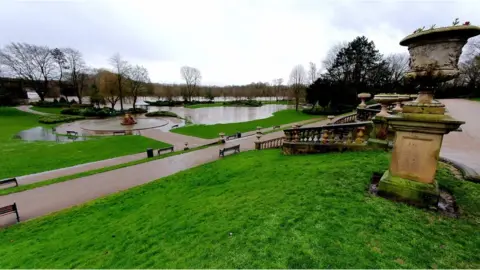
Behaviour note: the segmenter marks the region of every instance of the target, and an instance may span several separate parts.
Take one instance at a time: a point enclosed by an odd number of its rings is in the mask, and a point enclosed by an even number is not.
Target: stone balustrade
[[[285,140],[283,144],[283,150],[285,154],[313,153],[324,152],[335,150],[339,150],[341,151],[347,149],[365,148],[369,135],[373,128],[372,121],[365,121],[363,122],[340,124],[325,125],[320,127],[302,128],[284,130],[285,136]]]
[[[343,124],[348,123],[352,123],[356,121],[356,113],[352,113],[341,117],[328,124],[330,125]]]
[[[279,137],[281,138],[276,138],[268,140],[262,141],[256,141],[255,144],[255,149],[258,150],[268,149],[275,148],[281,148],[285,139],[285,137]]]

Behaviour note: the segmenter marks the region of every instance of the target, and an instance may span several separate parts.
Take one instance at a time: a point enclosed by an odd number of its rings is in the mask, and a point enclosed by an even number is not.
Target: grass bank
[[[206,125],[195,125],[187,126],[171,130],[171,132],[208,139],[219,137],[219,133],[223,132],[229,135],[238,132],[246,132],[255,130],[259,126],[264,128],[291,123],[302,121],[315,118],[316,119],[321,119],[325,117],[323,116],[308,115],[294,110],[284,110],[273,113],[273,116],[268,118],[255,120],[246,122],[224,124]]]
[[[277,149],[239,154],[167,177],[160,180],[42,218],[19,224],[0,231],[0,248],[4,257],[0,262],[0,268],[480,268],[478,227],[480,216],[480,205],[477,199],[480,194],[480,184],[453,180],[448,170],[440,170],[437,177],[441,185],[453,190],[463,217],[455,219],[371,196],[366,192],[372,172],[388,168],[388,154],[381,152],[354,152],[301,156],[283,156]]]
[[[208,145],[192,148],[186,150],[168,153],[163,154],[159,156],[158,155],[151,158],[145,158],[124,163],[93,170],[83,172],[51,179],[46,180],[25,185],[21,185],[16,187],[12,187],[4,189],[0,189],[0,196],[24,191],[34,189],[40,187],[68,181],[97,174],[140,164],[169,157],[187,153],[198,150],[204,149],[209,147],[213,145]]]
[[[46,107],[42,107],[34,106],[30,108],[32,110],[45,113],[54,114],[61,114],[61,112],[64,108]]]
[[[38,123],[38,115],[28,113],[20,111],[14,108],[0,107],[0,147],[3,157],[0,168],[0,179],[41,172],[115,157],[142,152],[147,148],[160,148],[168,146],[168,144],[140,136],[118,136],[104,137],[92,140],[68,143],[42,142],[28,142],[12,138],[15,134],[23,130],[43,125]]]

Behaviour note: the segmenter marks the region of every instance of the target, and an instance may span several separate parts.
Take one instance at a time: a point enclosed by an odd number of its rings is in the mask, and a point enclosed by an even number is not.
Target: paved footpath
[[[47,113],[41,112],[30,109],[33,106],[29,105],[23,105],[15,107],[19,110],[30,113],[34,114],[43,115],[50,115]]]
[[[462,132],[452,132],[444,136],[442,145],[441,156],[462,163],[474,170],[480,175],[480,102],[462,99],[444,99],[439,101],[446,105],[449,114],[456,119],[467,122],[461,126]]]
[[[201,165],[219,159],[218,155],[219,149],[233,145],[240,144],[241,151],[251,150],[254,149],[254,141],[258,139],[254,136],[250,136],[235,140],[230,141],[225,145],[213,146],[208,148],[149,162],[89,176],[21,192],[0,196],[0,205],[6,205],[16,202],[19,209],[20,215],[22,221],[45,215],[104,196],[136,186],[153,181],[160,178],[171,175],[180,171]],[[0,218],[0,226],[15,223],[14,215],[11,215]],[[262,140],[283,136],[283,131],[263,135]],[[327,123],[328,119],[311,124],[304,126],[319,126]]]

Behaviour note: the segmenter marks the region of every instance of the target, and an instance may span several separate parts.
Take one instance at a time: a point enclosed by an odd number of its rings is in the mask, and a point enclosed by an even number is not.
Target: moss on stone
[[[378,193],[380,196],[390,198],[397,201],[400,201],[423,207],[436,206],[439,198],[439,188],[435,180],[433,184],[428,184],[393,176],[388,169],[382,177],[379,183],[378,189]]]

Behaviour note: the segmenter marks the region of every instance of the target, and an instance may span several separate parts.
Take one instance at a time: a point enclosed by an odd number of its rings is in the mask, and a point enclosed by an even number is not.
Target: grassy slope
[[[303,156],[284,156],[277,150],[244,153],[182,172],[155,182],[50,216],[15,225],[0,232],[1,268],[438,268],[480,268],[478,227],[480,220],[480,206],[477,199],[480,194],[480,185],[453,179],[447,170],[441,170],[438,176],[439,182],[453,190],[463,214],[462,218],[454,219],[368,195],[367,189],[371,172],[384,170],[388,165],[387,154],[383,152],[357,152]]]
[[[38,116],[11,108],[0,107],[0,147],[3,157],[0,168],[0,179],[45,171],[59,168],[131,154],[142,152],[148,147],[159,148],[167,146],[167,144],[143,137],[139,136],[121,136],[109,137],[86,141],[61,144],[53,142],[27,142],[12,138],[15,134],[22,130],[28,129],[37,126],[42,126],[38,122]]]
[[[34,106],[30,109],[37,111],[46,113],[55,114],[60,114],[60,112],[64,109],[62,108],[55,108],[39,107]]]
[[[473,98],[470,100],[479,101],[480,101],[480,98]]]
[[[282,110],[284,111],[275,112],[272,117],[245,122],[224,124],[206,125],[195,125],[183,127],[171,130],[171,132],[192,136],[208,139],[219,137],[219,133],[223,132],[229,135],[238,132],[245,132],[255,130],[259,126],[264,128],[296,122],[302,121],[314,118],[322,119],[322,116],[309,115],[293,110]]]

